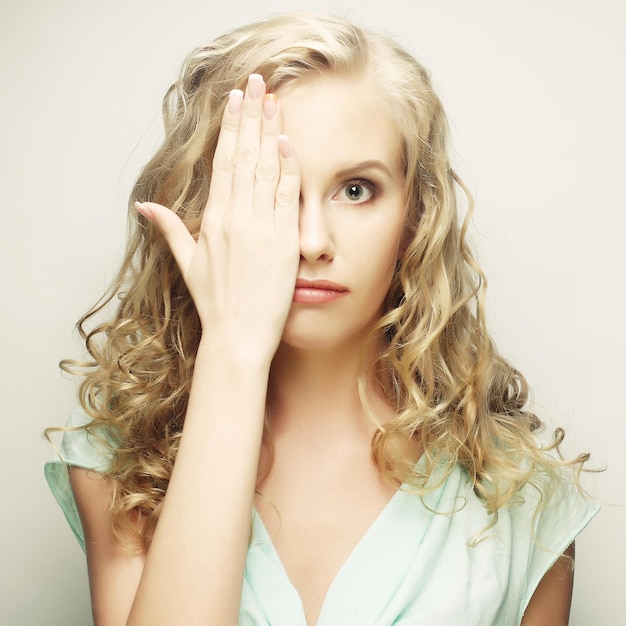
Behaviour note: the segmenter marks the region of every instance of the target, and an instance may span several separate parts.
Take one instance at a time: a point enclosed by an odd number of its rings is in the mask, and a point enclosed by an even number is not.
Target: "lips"
[[[323,280],[311,280],[299,278],[296,282],[293,299],[293,303],[310,304],[323,304],[331,302],[348,295],[349,291],[347,287],[331,281]]]

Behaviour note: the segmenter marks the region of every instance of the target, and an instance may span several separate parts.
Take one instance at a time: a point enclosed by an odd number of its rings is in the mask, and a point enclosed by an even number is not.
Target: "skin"
[[[383,482],[369,455],[373,426],[364,414],[356,391],[361,345],[373,321],[378,318],[397,260],[404,231],[405,208],[400,136],[379,102],[364,103],[361,95],[367,88],[361,79],[347,80],[327,78],[301,81],[279,93],[283,114],[283,127],[296,147],[302,170],[299,230],[300,242],[299,277],[331,280],[350,289],[348,295],[325,306],[292,304],[272,368],[270,388],[270,411],[276,455],[271,472],[258,489],[262,496],[254,500],[289,577],[301,596],[308,624],[315,624],[330,584],[349,554],[390,499],[396,486]],[[370,398],[383,421],[392,415],[391,407],[380,398]],[[346,194],[359,188],[359,201],[354,201]]]
[[[402,252],[404,212],[400,138],[381,102],[361,98],[373,89],[364,78],[340,79],[327,76],[298,81],[275,96],[266,96],[262,78],[251,76],[246,93],[233,92],[224,115],[209,198],[197,244],[171,210],[149,202],[136,208],[159,226],[168,242],[198,310],[203,329],[180,448],[149,554],[128,555],[112,540],[108,512],[112,487],[99,476],[81,469],[72,469],[72,484],[85,533],[94,618],[97,625],[182,623],[228,625],[237,623],[252,505],[260,513],[288,575],[300,595],[308,626],[317,621],[328,588],[347,557],[393,495],[396,486],[384,482],[370,457],[371,422],[364,415],[356,390],[361,344],[371,324],[378,316],[398,257]],[[524,626],[566,624],[571,594],[571,574],[556,566],[542,580],[525,614]],[[297,278],[332,280],[347,289],[347,295],[324,305],[292,302]],[[269,457],[261,442],[266,400],[275,444],[274,465],[259,485],[256,471]],[[381,422],[393,416],[388,403],[372,393],[370,402]]]

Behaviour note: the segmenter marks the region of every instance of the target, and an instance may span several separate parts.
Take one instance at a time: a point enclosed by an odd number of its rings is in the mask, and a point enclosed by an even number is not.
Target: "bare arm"
[[[280,121],[273,98],[263,100],[265,85],[257,78],[251,80],[242,106],[240,93],[232,95],[225,113],[215,158],[210,194],[197,244],[177,216],[165,208],[148,202],[136,208],[158,226],[168,242],[196,306],[203,328],[180,446],[155,534],[145,559],[124,555],[110,539],[110,525],[101,512],[107,501],[106,487],[77,472],[74,489],[81,517],[85,521],[93,606],[98,625],[187,623],[226,626],[237,623],[263,425],[269,370],[289,310],[298,266],[298,215],[299,175],[297,163],[286,140],[279,137]]]
[[[194,412],[190,406],[175,467],[151,548],[147,555],[127,553],[116,543],[111,532],[111,519],[108,511],[113,492],[110,483],[95,473],[76,468],[72,469],[72,486],[84,529],[94,620],[98,626],[129,624],[194,623],[236,624],[237,620],[261,437],[265,392],[262,372],[253,377],[243,371],[236,385],[222,374],[201,390],[214,396],[203,411]],[[194,382],[205,379],[211,382],[211,360],[201,350]],[[249,415],[236,413],[234,398],[245,399]],[[219,414],[217,406],[218,384],[222,382],[223,400],[227,410]],[[245,390],[239,380],[252,380],[251,388]],[[197,393],[193,398],[201,404],[206,393]],[[256,390],[256,408],[251,400]],[[212,424],[211,414],[219,416]],[[234,397],[225,397],[230,390]],[[209,364],[209,372],[202,371]]]
[[[145,559],[143,554],[131,555],[124,551],[115,541],[111,532],[111,520],[109,511],[112,494],[111,484],[95,472],[79,468],[71,468],[71,485],[80,515],[85,541],[94,623],[100,626],[125,624],[139,583]]]
[[[522,626],[567,626],[569,620],[570,608],[572,597],[574,569],[573,568],[573,560],[576,552],[573,542],[564,553],[544,576],[534,592],[522,619]]]

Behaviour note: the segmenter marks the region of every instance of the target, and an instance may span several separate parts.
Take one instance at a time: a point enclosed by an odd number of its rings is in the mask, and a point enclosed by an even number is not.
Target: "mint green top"
[[[524,611],[538,583],[557,558],[572,542],[598,511],[598,506],[583,499],[573,485],[566,484],[533,523],[536,495],[530,491],[524,494],[525,503],[500,509],[498,523],[487,532],[477,545],[470,545],[491,520],[477,497],[465,472],[458,466],[439,489],[421,499],[402,489],[398,490],[353,551],[336,576],[325,598],[317,626],[414,626],[418,624],[442,626],[519,626]],[[290,582],[259,515],[253,510],[253,540],[248,550],[238,626],[306,626],[302,604],[297,592]],[[99,471],[107,466],[107,453],[82,430],[66,432],[59,452],[65,464],[57,457],[47,463],[45,469],[46,478],[74,533],[84,550],[83,533],[69,483],[66,464]],[[90,419],[78,407],[70,415],[68,426],[84,425]]]

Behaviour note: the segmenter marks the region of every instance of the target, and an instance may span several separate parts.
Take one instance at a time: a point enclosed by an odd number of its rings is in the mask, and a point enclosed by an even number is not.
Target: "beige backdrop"
[[[623,190],[626,138],[626,3],[622,0],[527,0],[523,3],[492,0],[337,1],[331,4],[357,21],[395,34],[431,68],[451,118],[459,168],[477,197],[474,239],[490,280],[489,317],[497,343],[531,380],[537,412],[552,426],[563,425],[568,431],[567,450],[590,449],[597,464],[608,463],[609,471],[591,481],[606,506],[578,541],[573,626],[623,624],[623,565],[626,561],[624,381],[626,342],[623,324],[626,210]],[[78,625],[90,623],[84,559],[44,481],[42,466],[51,451],[40,435],[45,426],[63,421],[74,401],[74,384],[61,378],[55,366],[61,357],[81,354],[71,332],[74,321],[104,290],[120,253],[125,229],[125,198],[138,169],[159,140],[159,101],[186,52],[232,26],[287,8],[324,8],[319,3],[294,0],[163,1],[3,0],[0,6],[1,119],[2,126],[0,255],[1,286],[3,431],[6,443],[0,460],[4,485],[0,529],[0,623],[10,625]]]

